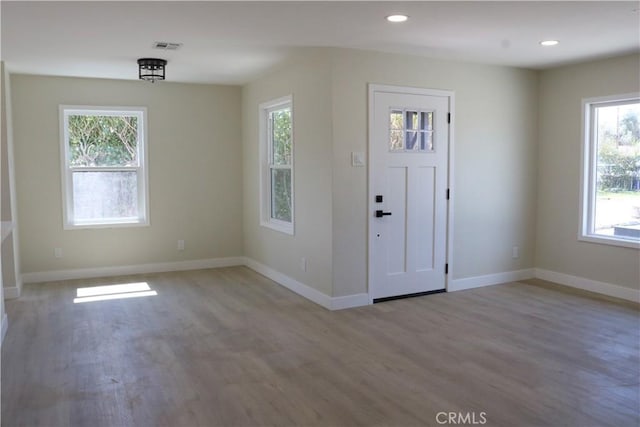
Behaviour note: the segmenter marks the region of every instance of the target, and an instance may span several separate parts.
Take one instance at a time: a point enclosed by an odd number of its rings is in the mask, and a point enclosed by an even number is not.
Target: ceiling
[[[246,83],[300,48],[309,47],[332,47],[355,48],[537,69],[632,52],[640,50],[639,2],[527,2],[523,1],[499,2],[427,2],[334,1],[330,2],[243,2],[151,2],[39,2],[2,0],[1,5],[1,56],[9,71],[18,73],[128,79],[137,79],[136,59],[142,57],[160,57],[168,60],[167,81],[232,84]],[[151,48],[154,41],[178,42],[184,44],[178,51],[162,51]],[[409,21],[399,24],[388,23],[384,18],[392,13],[409,14]],[[541,47],[539,41],[556,38],[561,43],[554,47]]]

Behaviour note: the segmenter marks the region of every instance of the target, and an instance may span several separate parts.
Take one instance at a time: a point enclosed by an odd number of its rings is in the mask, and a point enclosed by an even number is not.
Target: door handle
[[[389,216],[393,214],[390,212],[384,212],[381,210],[376,210],[375,212],[375,216],[376,218],[380,218],[384,216]]]

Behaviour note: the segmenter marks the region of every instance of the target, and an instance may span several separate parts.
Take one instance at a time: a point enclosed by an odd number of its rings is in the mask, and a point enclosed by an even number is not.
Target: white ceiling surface
[[[557,65],[640,50],[638,2],[450,2],[98,2],[14,2],[2,0],[1,4],[1,56],[10,71],[18,73],[128,79],[137,79],[136,59],[142,57],[158,57],[167,59],[167,81],[242,84],[274,65],[300,47],[343,47],[412,54],[440,58],[540,69]],[[178,51],[160,51],[151,48],[153,41],[181,42],[184,46]],[[383,18],[391,13],[405,13],[411,17],[405,24],[391,24]],[[539,40],[558,39],[562,43],[552,48],[540,47]]]

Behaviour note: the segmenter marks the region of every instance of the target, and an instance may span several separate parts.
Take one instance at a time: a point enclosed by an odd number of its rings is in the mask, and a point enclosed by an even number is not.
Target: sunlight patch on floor
[[[80,288],[77,289],[77,298],[74,298],[73,303],[80,303],[100,301],[133,298],[151,296],[156,296],[157,292],[151,289],[147,282],[140,282],[136,283],[121,284]]]

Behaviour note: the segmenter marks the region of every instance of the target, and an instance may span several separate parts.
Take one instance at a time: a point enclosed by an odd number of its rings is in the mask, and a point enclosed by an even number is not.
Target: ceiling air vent
[[[182,43],[165,42],[157,41],[153,43],[153,48],[163,50],[176,50],[182,46]]]

